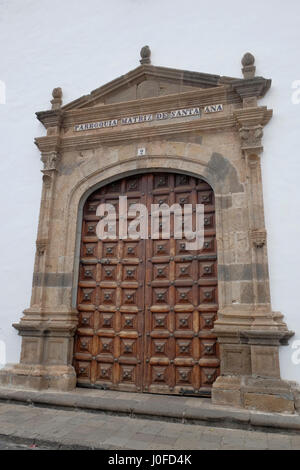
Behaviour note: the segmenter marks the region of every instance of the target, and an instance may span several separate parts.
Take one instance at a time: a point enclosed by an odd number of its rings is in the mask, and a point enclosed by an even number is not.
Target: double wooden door
[[[80,267],[78,289],[78,299],[79,323],[75,338],[74,361],[79,386],[97,387],[106,389],[173,394],[208,394],[219,372],[218,346],[212,330],[217,311],[217,253],[216,248],[214,194],[210,186],[202,180],[183,174],[161,173],[148,174],[127,177],[107,185],[93,193],[85,203],[83,214]],[[171,239],[151,239],[150,233],[151,221],[151,204],[173,204],[204,204],[205,210],[204,220],[205,236],[203,249],[199,251],[188,251],[186,247],[187,239],[174,239],[174,218],[171,224]],[[99,219],[95,212],[99,204],[108,203],[115,206],[117,215],[117,230],[119,222],[119,195],[127,195],[128,206],[134,203],[141,203],[147,206],[149,213],[149,239],[135,240],[130,239],[98,240],[96,230]]]

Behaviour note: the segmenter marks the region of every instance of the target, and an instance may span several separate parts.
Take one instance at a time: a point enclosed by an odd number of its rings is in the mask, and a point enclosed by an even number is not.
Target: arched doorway
[[[83,214],[77,306],[79,313],[79,322],[75,338],[74,361],[79,386],[117,390],[173,394],[207,395],[219,373],[219,353],[216,338],[212,331],[217,312],[217,259],[214,194],[212,188],[204,181],[189,175],[165,172],[140,174],[126,177],[102,187],[91,194],[84,205]],[[174,239],[174,219],[171,225],[171,239],[151,239],[133,240],[129,238],[102,241],[97,237],[96,228],[99,221],[96,211],[100,203],[114,204],[118,215],[119,195],[127,196],[128,204],[139,203],[146,205],[150,214],[151,204],[204,204],[204,220],[205,236],[203,249],[196,251],[186,249],[186,239]]]

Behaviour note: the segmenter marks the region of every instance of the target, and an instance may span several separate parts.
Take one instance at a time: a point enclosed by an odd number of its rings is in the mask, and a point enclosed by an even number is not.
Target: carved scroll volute
[[[262,125],[257,125],[249,127],[244,126],[240,127],[239,132],[240,137],[241,141],[241,149],[244,151],[254,151],[260,154],[263,149],[262,145],[263,129]]]
[[[40,239],[36,241],[36,246],[37,254],[38,256],[42,256],[45,253],[48,242],[48,240],[46,239]]]
[[[57,172],[60,156],[58,152],[56,151],[51,151],[49,152],[43,152],[42,154],[41,161],[43,162],[44,166],[42,170],[41,170],[43,174],[43,187],[44,185],[45,190],[49,190],[51,191],[52,184],[54,181],[54,176]]]
[[[57,167],[59,162],[60,157],[58,152],[54,151],[52,151],[43,153],[41,159],[44,164],[44,168],[43,168],[42,172],[57,171]]]
[[[233,111],[236,122],[236,127],[238,131],[240,139],[242,152],[244,157],[252,154],[259,155],[263,150],[262,137],[263,139],[263,127],[268,123],[272,116],[272,110],[269,110],[265,107],[256,107],[252,108],[244,108]]]

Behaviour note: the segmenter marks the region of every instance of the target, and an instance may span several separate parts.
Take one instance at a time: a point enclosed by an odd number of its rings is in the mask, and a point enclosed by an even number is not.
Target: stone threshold
[[[40,391],[29,389],[6,387],[0,387],[0,402],[35,406],[69,410],[79,410],[89,412],[129,416],[133,418],[151,419],[192,424],[239,429],[263,431],[278,433],[298,434],[300,430],[300,415],[295,415],[280,413],[268,413],[216,405],[212,404],[210,399],[206,398],[162,395],[153,394],[124,392],[78,388],[72,391],[65,391],[48,390]]]

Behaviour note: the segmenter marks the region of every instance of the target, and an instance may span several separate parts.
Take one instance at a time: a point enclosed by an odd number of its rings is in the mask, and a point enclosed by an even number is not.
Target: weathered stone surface
[[[278,347],[267,334],[269,330],[289,332],[282,318],[271,310],[267,264],[266,237],[264,220],[260,160],[264,125],[271,119],[272,111],[256,102],[269,89],[270,81],[260,77],[249,78],[253,65],[247,56],[243,61],[245,80],[151,66],[148,50],[143,48],[142,65],[129,73],[95,90],[90,94],[61,107],[61,92],[57,89],[53,95],[53,109],[36,114],[47,130],[47,135],[36,139],[43,161],[43,185],[31,304],[16,327],[22,337],[21,365],[0,372],[0,383],[40,389],[51,388],[67,390],[75,388],[76,378],[72,367],[73,337],[78,321],[76,306],[77,278],[79,266],[79,242],[83,203],[93,191],[122,176],[155,171],[168,171],[191,174],[209,182],[215,193],[216,224],[219,270],[219,313],[213,329],[221,345],[221,376],[213,385],[213,402],[238,406],[252,406],[253,394],[260,394],[262,389],[247,389],[247,404],[243,400],[243,384],[250,375],[279,377]],[[93,128],[80,132],[75,131],[74,125],[97,122],[131,116],[161,113],[194,106],[201,108],[201,117],[190,116],[136,123],[128,126]],[[278,384],[268,382],[272,397],[270,406],[285,407],[278,394]],[[256,328],[261,332],[254,345],[243,337],[240,332]],[[205,107],[214,103],[223,103],[220,112],[205,114]],[[137,155],[138,148],[146,148],[144,157]],[[261,406],[267,406],[268,394],[261,401]]]
[[[244,393],[244,404],[245,408],[250,409],[280,413],[285,412],[294,413],[294,401],[283,396],[283,397],[268,394],[252,393]]]
[[[147,428],[150,431],[157,419],[169,422],[174,420],[188,424],[206,425],[208,427],[213,425],[219,427],[236,427],[242,429],[252,429],[263,428],[276,431],[280,429],[292,433],[300,429],[300,416],[294,414],[264,413],[259,411],[234,407],[220,404],[214,405],[206,398],[173,397],[138,394],[134,393],[80,389],[73,391],[59,392],[52,390],[34,391],[36,390],[13,388],[0,388],[0,400],[12,403],[15,409],[17,404],[21,402],[35,405],[34,410],[39,406],[47,407],[47,403],[53,408],[66,408],[70,410],[95,411],[96,415],[90,414],[90,421],[101,421],[106,414],[125,415],[129,417],[147,417],[151,419]],[[234,388],[230,391],[234,393]]]
[[[136,419],[126,416],[113,416],[109,414],[94,415],[83,411],[71,411],[24,406],[12,404],[1,404],[0,409],[0,449],[26,449],[34,444],[36,450],[43,449],[89,449],[134,450],[141,449],[158,450],[162,449],[179,450],[199,449],[203,450],[250,449],[300,449],[300,442],[298,436],[277,433],[221,428],[196,424],[187,424],[145,419]]]
[[[71,365],[65,366],[57,365],[59,366],[39,366],[35,367],[32,365],[27,366],[24,364],[18,364],[20,365],[8,366],[0,370],[0,384],[12,387],[30,388],[38,390],[53,389],[64,391],[73,390],[76,385],[76,375],[74,369]]]
[[[212,394],[212,403],[215,405],[220,405],[236,407],[241,407],[242,403],[240,391],[222,389],[222,390],[214,388]]]
[[[238,175],[236,169],[227,158],[220,154],[216,152],[212,154],[208,164],[208,167],[205,172],[204,176],[210,181],[213,188],[219,193],[239,193],[244,191],[243,185],[239,182]]]

